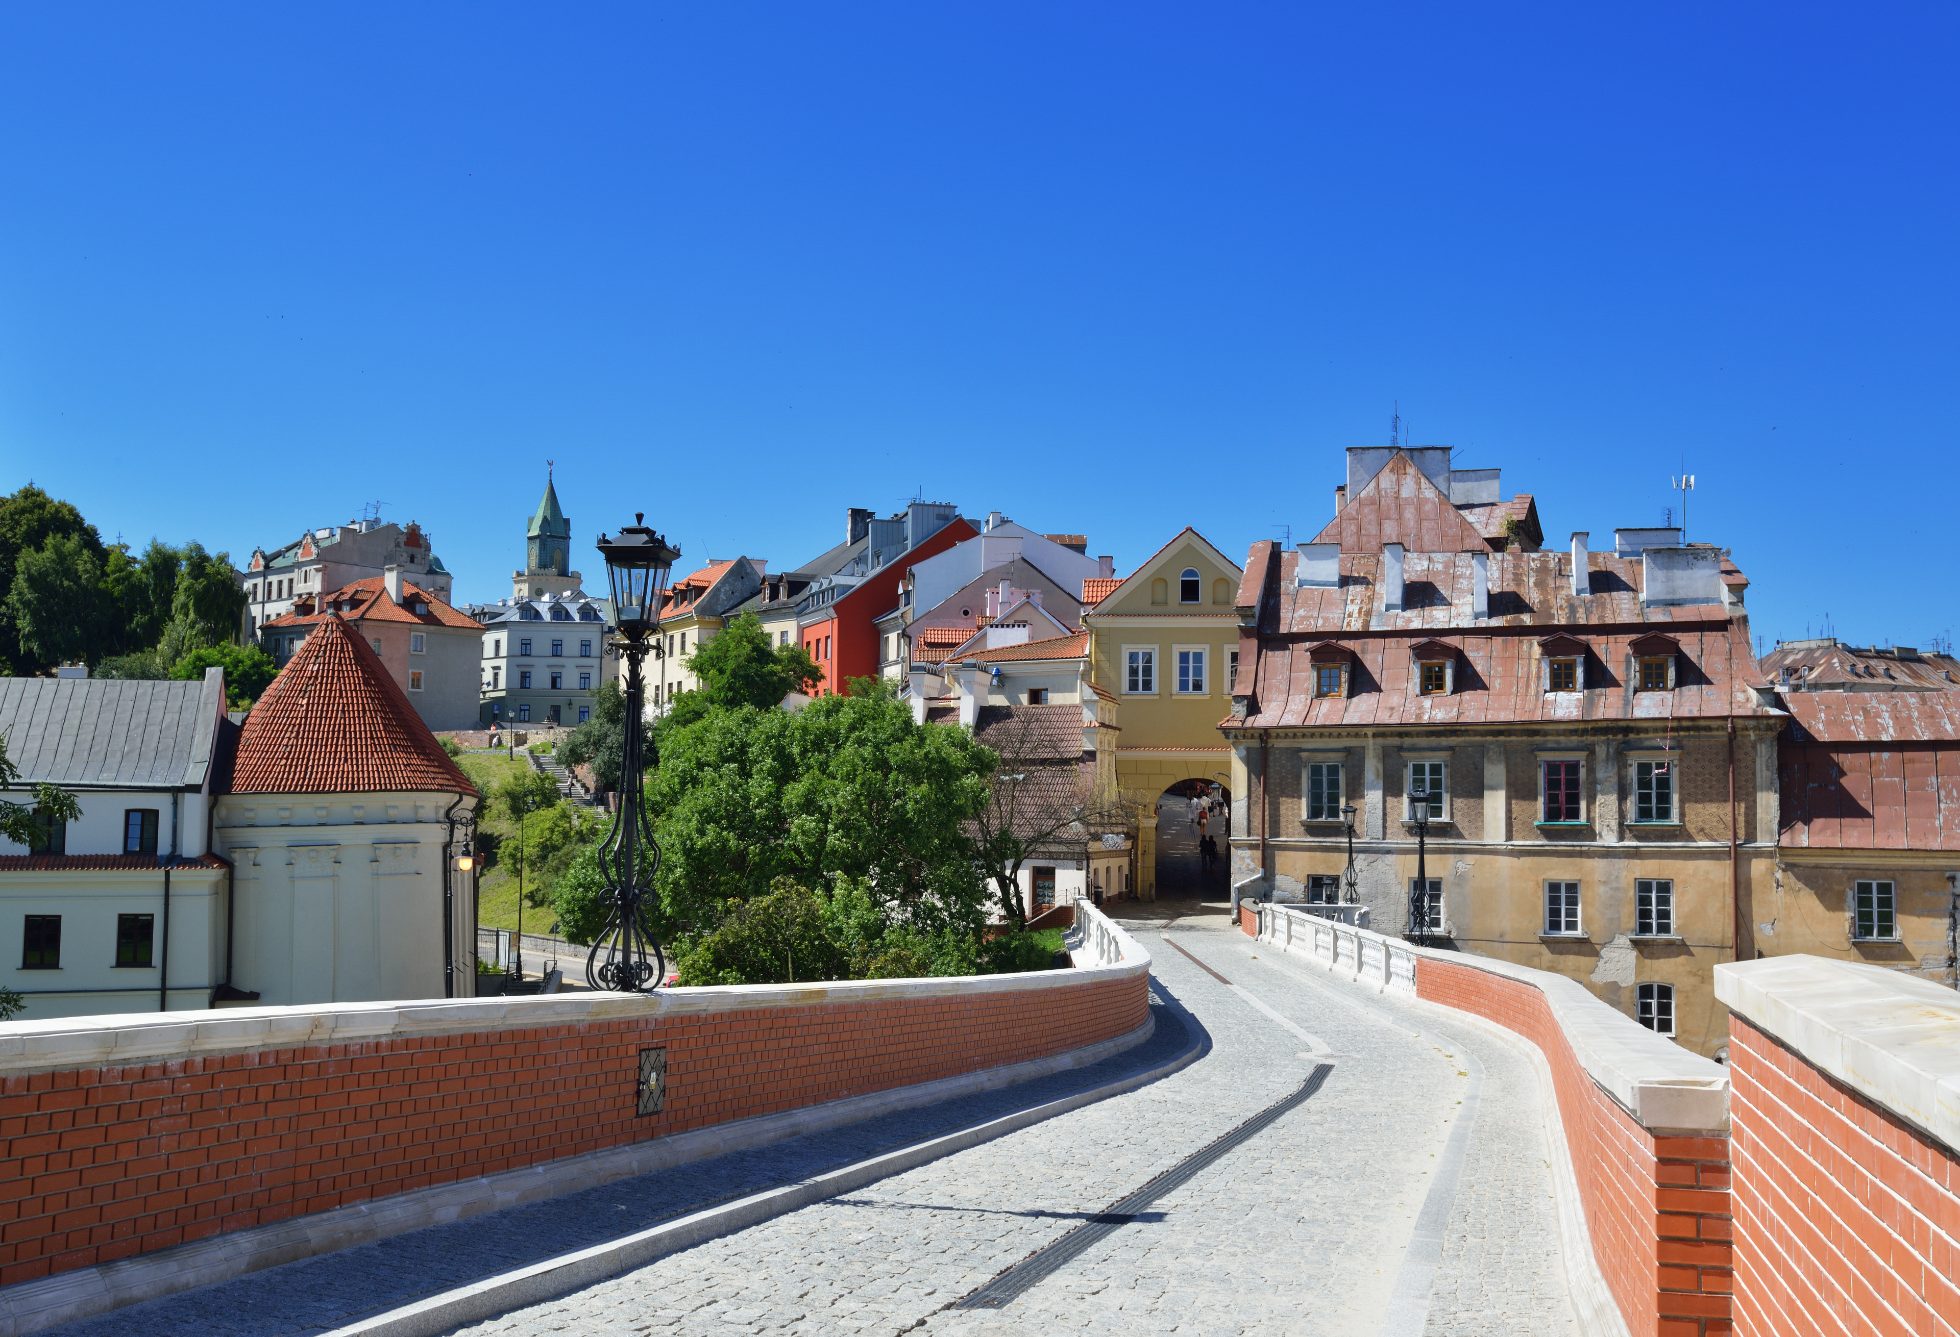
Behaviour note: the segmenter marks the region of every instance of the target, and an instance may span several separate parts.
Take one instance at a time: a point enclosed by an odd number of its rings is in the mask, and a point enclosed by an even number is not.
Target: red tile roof
[[[261,624],[270,628],[317,625],[326,618],[337,615],[348,620],[408,623],[427,626],[442,626],[481,632],[481,625],[449,604],[411,582],[402,581],[403,596],[409,606],[399,605],[385,595],[385,577],[369,577],[349,583],[323,597],[319,606],[326,611],[313,613],[288,613]],[[412,605],[419,601],[428,609],[427,613],[417,615]],[[335,605],[349,605],[343,610],[336,611]]]
[[[963,657],[979,663],[998,662],[1072,659],[1086,657],[1088,633],[1080,632],[1072,635],[997,647]]]
[[[230,793],[451,792],[474,795],[477,791],[445,752],[362,637],[353,633],[344,619],[330,613],[308,637],[245,719],[236,748]]]
[[[1120,578],[1087,578],[1082,583],[1081,601],[1085,608],[1099,604],[1124,582]]]
[[[0,856],[0,872],[59,871],[152,871],[165,867],[222,870],[230,865],[219,856],[208,854],[194,858],[170,859],[149,855],[82,854],[78,855],[24,855]]]
[[[973,629],[968,627],[950,626],[937,626],[923,628],[916,639],[917,644],[928,646],[948,646],[962,644],[973,635]]]

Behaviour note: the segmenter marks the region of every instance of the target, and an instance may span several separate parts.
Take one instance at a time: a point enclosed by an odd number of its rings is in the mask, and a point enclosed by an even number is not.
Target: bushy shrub
[[[698,941],[679,963],[679,981],[683,986],[833,980],[849,977],[849,958],[826,911],[826,904],[815,892],[786,879],[779,879],[763,897],[737,903],[715,929]]]
[[[1011,973],[1046,970],[1057,966],[1057,956],[1061,949],[1061,938],[1058,932],[1050,930],[1037,932],[1017,932],[1004,935],[985,944],[979,950],[980,973]]]

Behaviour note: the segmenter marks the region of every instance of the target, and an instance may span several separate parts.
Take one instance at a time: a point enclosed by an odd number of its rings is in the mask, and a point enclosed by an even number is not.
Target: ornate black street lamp
[[[636,514],[636,526],[622,528],[616,540],[602,534],[596,546],[606,562],[611,592],[615,636],[607,647],[625,668],[625,722],[618,807],[598,860],[612,902],[604,928],[594,941],[586,967],[587,984],[594,989],[646,993],[660,986],[665,976],[665,957],[650,928],[655,894],[652,881],[660,857],[642,804],[644,684],[641,667],[648,652],[660,654],[657,633],[666,584],[679,551],[644,524],[644,514]]]
[[[1425,862],[1426,829],[1429,819],[1429,793],[1425,786],[1416,786],[1410,790],[1408,797],[1411,807],[1411,820],[1415,826],[1418,838],[1418,863],[1416,875],[1409,897],[1410,923],[1407,939],[1421,944],[1427,941],[1431,916]]]
[[[1344,804],[1340,810],[1344,819],[1347,848],[1346,863],[1343,874],[1343,903],[1348,904],[1358,904],[1358,876],[1354,859],[1355,819],[1359,810],[1352,804]]]

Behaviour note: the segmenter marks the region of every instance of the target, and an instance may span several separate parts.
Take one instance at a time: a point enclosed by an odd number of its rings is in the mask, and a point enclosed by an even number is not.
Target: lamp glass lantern
[[[680,554],[665,539],[644,524],[644,513],[637,513],[635,526],[623,527],[616,538],[601,537],[597,546],[607,565],[615,626],[624,638],[637,641],[652,632],[659,624],[662,602],[673,564]]]

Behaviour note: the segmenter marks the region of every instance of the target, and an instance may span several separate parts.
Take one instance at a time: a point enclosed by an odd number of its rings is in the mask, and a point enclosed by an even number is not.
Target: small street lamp
[[[1411,820],[1416,828],[1418,840],[1418,863],[1416,877],[1410,893],[1410,923],[1407,939],[1413,942],[1426,943],[1429,934],[1430,906],[1427,884],[1425,856],[1426,830],[1429,819],[1429,792],[1426,787],[1418,785],[1410,790],[1408,797],[1411,807]]]
[[[1343,874],[1343,901],[1347,904],[1358,904],[1358,877],[1354,857],[1355,819],[1359,810],[1352,804],[1344,804],[1340,810],[1344,819],[1347,848],[1346,863]]]
[[[666,584],[680,552],[644,524],[643,512],[613,540],[602,534],[596,546],[607,564],[615,634],[607,648],[625,667],[625,721],[618,806],[612,826],[600,850],[600,869],[612,901],[604,928],[595,939],[587,960],[586,979],[591,988],[627,992],[648,992],[660,986],[665,976],[665,958],[647,923],[654,891],[650,883],[660,858],[642,804],[644,699],[643,661],[649,652],[657,652],[657,634]]]

